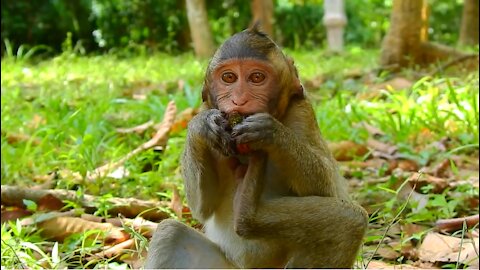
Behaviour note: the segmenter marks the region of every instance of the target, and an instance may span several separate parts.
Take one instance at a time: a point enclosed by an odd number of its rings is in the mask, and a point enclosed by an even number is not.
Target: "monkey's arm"
[[[268,114],[264,113],[255,114],[247,118],[233,129],[233,134],[237,143],[247,143],[252,149],[266,151],[270,160],[280,168],[288,180],[293,191],[300,196],[318,195],[325,196],[337,196],[342,187],[338,187],[340,177],[334,160],[325,143],[320,135],[311,104],[303,101],[292,102],[285,118],[280,122]]]
[[[230,140],[230,136],[222,126],[227,124],[218,110],[204,110],[194,117],[189,123],[186,143],[182,158],[182,175],[184,179],[186,195],[188,203],[191,207],[192,212],[195,218],[203,221],[210,216],[217,206],[219,198],[222,198],[216,167],[216,161],[222,150],[225,155],[228,155]]]

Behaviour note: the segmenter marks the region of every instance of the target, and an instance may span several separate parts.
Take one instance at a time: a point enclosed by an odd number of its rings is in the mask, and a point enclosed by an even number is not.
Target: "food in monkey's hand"
[[[233,112],[227,116],[228,120],[229,128],[230,130],[234,128],[233,127],[240,123],[244,120],[244,116],[237,112]],[[236,144],[235,147],[236,152],[241,155],[248,154],[250,151],[250,147],[246,144]]]
[[[229,128],[232,129],[233,129],[233,127],[242,122],[244,118],[241,114],[237,112],[234,112],[228,115],[228,120]]]

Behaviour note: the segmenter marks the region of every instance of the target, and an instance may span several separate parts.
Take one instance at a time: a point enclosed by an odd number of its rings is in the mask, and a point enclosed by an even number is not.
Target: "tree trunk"
[[[394,0],[391,15],[391,25],[389,30],[382,43],[381,56],[380,62],[383,67],[393,70],[413,65],[425,65],[453,58],[460,57],[464,55],[452,48],[439,44],[428,42],[428,11],[427,0]]]
[[[267,34],[273,39],[273,28],[274,6],[272,0],[251,0],[251,8],[253,17],[252,24],[259,22],[260,24],[260,29]]]
[[[460,31],[459,44],[462,45],[475,45],[479,43],[479,0],[464,0],[464,4]]]
[[[206,9],[205,0],[186,0],[187,15],[194,48],[195,54],[199,57],[206,58],[212,56],[215,49],[213,42],[212,34],[209,26],[207,13]]]
[[[389,30],[382,43],[381,62],[381,66],[387,66],[396,65],[403,67],[418,61],[420,57],[420,43],[427,41],[427,24],[428,16],[426,0],[394,0],[391,15],[391,25]]]

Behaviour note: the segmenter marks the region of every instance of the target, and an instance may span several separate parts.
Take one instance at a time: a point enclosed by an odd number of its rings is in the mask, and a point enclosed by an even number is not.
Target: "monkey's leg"
[[[221,249],[199,232],[175,220],[164,220],[158,226],[149,244],[149,250],[145,265],[145,269],[164,268],[201,268],[205,269],[218,268],[232,268],[234,267],[225,257]]]
[[[290,247],[288,267],[297,268],[347,268],[352,267],[358,250],[361,245],[368,221],[366,213],[359,205],[332,197],[308,196],[310,197],[283,197],[260,202],[254,214],[250,217],[246,217],[240,225],[245,227],[241,230],[236,230],[243,233],[243,237],[254,239],[261,238],[278,239],[279,243],[288,243]]]
[[[234,221],[235,231],[241,236],[247,238],[257,238],[278,239],[279,243],[289,243],[289,267],[298,268],[348,268],[352,266],[361,243],[368,223],[368,217],[364,209],[352,202],[334,197],[309,196],[301,197],[280,197],[271,199],[259,200],[258,196],[262,190],[265,158],[261,152],[251,154],[251,164],[243,180],[238,188],[235,198],[235,217]]]

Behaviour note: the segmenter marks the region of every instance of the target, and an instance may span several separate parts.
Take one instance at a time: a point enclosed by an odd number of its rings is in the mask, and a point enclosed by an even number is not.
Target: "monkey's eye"
[[[227,83],[232,83],[236,81],[237,80],[237,76],[234,73],[230,72],[226,72],[222,74],[222,80]]]
[[[255,72],[253,73],[249,76],[249,80],[254,83],[260,83],[265,80],[265,75],[259,72]]]

